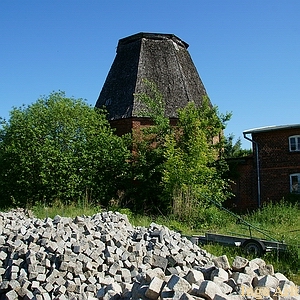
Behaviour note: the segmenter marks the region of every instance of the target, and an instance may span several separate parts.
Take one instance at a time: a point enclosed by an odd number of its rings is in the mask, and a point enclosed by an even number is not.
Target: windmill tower
[[[151,121],[147,118],[138,116],[142,106],[134,94],[146,92],[146,88],[143,78],[156,84],[166,103],[166,109],[165,114],[170,119],[171,124],[176,122],[177,116],[177,109],[185,107],[189,102],[194,101],[197,106],[201,106],[203,97],[206,95],[206,91],[187,49],[189,45],[179,38],[172,34],[146,33],[138,33],[119,40],[117,48],[117,53],[102,89],[96,103],[96,107],[101,107],[105,106],[108,111],[108,117],[111,124],[119,135],[129,132],[134,128],[150,125]]]

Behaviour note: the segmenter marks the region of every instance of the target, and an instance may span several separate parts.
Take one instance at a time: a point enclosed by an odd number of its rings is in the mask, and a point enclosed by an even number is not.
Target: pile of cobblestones
[[[0,213],[0,299],[39,299],[43,300],[58,299],[194,299],[202,298],[219,300],[242,298],[246,295],[257,292],[257,288],[263,287],[269,291],[269,296],[278,295],[278,291],[289,290],[294,298],[300,299],[296,286],[283,275],[279,273],[274,273],[272,266],[267,266],[261,258],[250,261],[238,256],[230,267],[226,256],[214,257],[180,234],[153,222],[148,228],[131,226],[126,215],[110,212],[102,212],[89,217],[85,216],[70,218],[58,216],[42,220],[28,215],[22,210],[13,210],[6,213]]]

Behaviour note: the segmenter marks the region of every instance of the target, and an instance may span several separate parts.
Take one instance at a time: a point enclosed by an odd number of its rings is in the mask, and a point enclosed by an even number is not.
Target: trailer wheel
[[[265,246],[261,241],[253,239],[249,239],[244,242],[242,246],[246,254],[254,255],[255,257],[259,257],[263,256],[264,253],[265,255],[266,250]]]

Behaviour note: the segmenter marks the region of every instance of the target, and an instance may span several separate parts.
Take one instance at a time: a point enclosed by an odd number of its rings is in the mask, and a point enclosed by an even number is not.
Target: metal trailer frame
[[[272,241],[268,240],[249,237],[236,236],[219,234],[214,233],[206,232],[204,236],[193,236],[192,238],[193,242],[203,244],[216,243],[227,246],[233,246],[242,247],[247,254],[252,254],[258,257],[260,257],[267,252],[275,250],[278,252],[286,251],[287,247],[287,244],[277,241]]]
[[[210,202],[233,216],[237,219],[237,224],[242,224],[247,226],[249,231],[249,236],[243,235],[231,235],[221,234],[206,232],[204,236],[198,236],[196,235],[191,237],[192,241],[198,244],[200,243],[205,244],[212,243],[216,243],[228,246],[233,246],[242,247],[247,254],[252,254],[258,257],[263,256],[267,252],[271,251],[276,250],[278,254],[287,250],[288,245],[283,242],[277,240],[271,236],[266,231],[251,224],[240,217],[240,216],[225,208],[220,204],[212,200]],[[264,239],[258,238],[253,236],[253,231],[259,232],[261,234],[266,238]]]

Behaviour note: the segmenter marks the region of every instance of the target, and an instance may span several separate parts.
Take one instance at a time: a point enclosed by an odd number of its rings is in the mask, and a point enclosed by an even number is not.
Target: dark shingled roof
[[[186,106],[188,102],[193,101],[199,106],[201,106],[203,97],[207,93],[190,56],[187,50],[189,45],[174,35],[172,34],[148,33],[139,33],[119,40],[116,56],[107,77],[96,104],[96,107],[106,106],[109,113],[109,120],[133,117],[138,117],[141,110],[141,105],[134,94],[146,92],[146,87],[143,81],[145,79],[156,84],[159,90],[162,94],[166,102],[166,116],[170,118],[178,117],[176,112],[178,108],[182,108]]]

